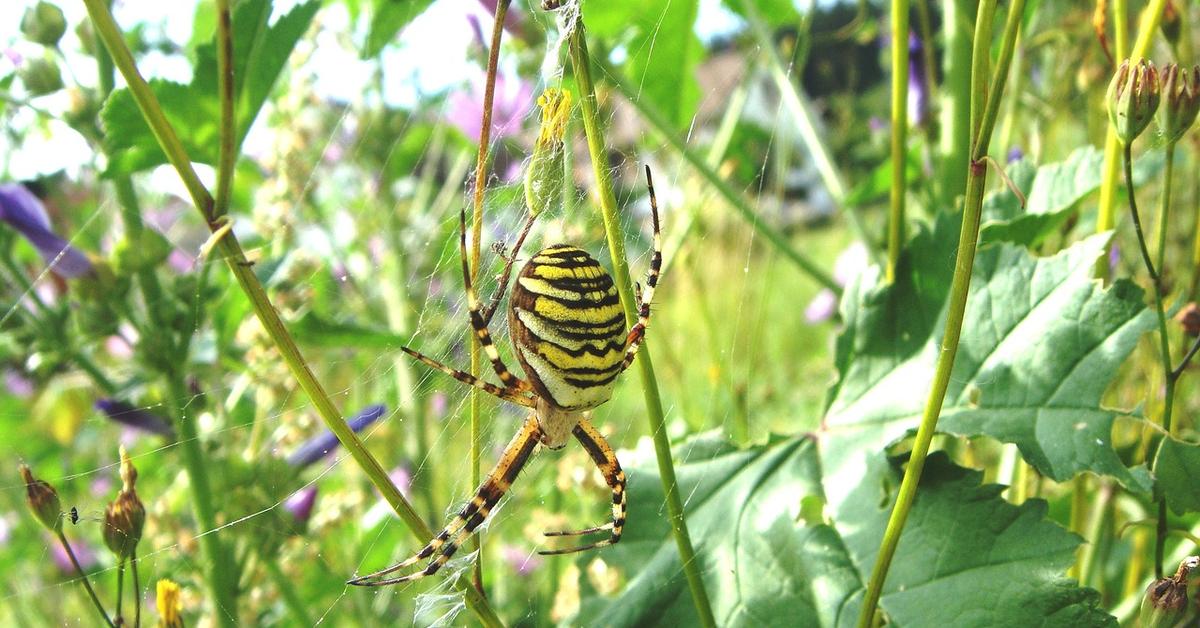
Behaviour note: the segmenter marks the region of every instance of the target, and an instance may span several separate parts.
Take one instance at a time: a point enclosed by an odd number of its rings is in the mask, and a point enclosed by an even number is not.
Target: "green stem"
[[[237,155],[236,134],[238,125],[235,115],[235,83],[234,79],[232,23],[230,0],[217,0],[217,44],[218,86],[221,106],[219,134],[219,147],[214,215],[218,217],[226,215],[229,209],[233,182],[233,173]]]
[[[779,252],[816,282],[840,295],[842,290],[833,277],[792,245],[784,234],[763,221],[747,199],[721,178],[702,156],[691,150],[675,132],[664,116],[646,99],[637,97],[636,90],[630,87],[619,71],[610,66],[600,57],[595,60],[603,75],[639,113],[641,118],[671,146],[688,164],[698,174],[747,222]]]
[[[887,259],[885,281],[893,284],[902,244],[905,209],[906,187],[907,128],[908,124],[907,95],[909,76],[909,0],[891,0],[891,34],[892,38],[891,55],[892,72],[891,111],[891,141],[892,181],[890,189],[890,211],[888,221]]]
[[[278,561],[263,557],[260,561],[267,571],[284,602],[285,606],[300,626],[312,626],[316,625],[308,611],[304,600],[297,591],[291,580],[284,574]]]
[[[1103,482],[1098,488],[1092,502],[1092,509],[1089,515],[1087,530],[1084,536],[1084,543],[1079,561],[1079,582],[1081,586],[1087,586],[1094,582],[1092,573],[1104,528],[1112,512],[1109,506],[1114,493],[1113,485]],[[1098,582],[1091,586],[1103,585]]]
[[[982,111],[979,118],[979,134],[974,140],[966,188],[966,197],[952,283],[950,291],[946,325],[933,381],[906,470],[880,546],[880,550],[869,581],[858,623],[859,628],[868,628],[873,620],[887,574],[905,523],[912,506],[949,383],[962,329],[976,248],[987,170],[985,157],[1007,76],[1012,54],[1024,9],[1024,0],[1014,0],[1010,5],[1002,38],[1000,55],[993,73],[991,87],[986,93],[978,87],[982,83],[978,75],[986,73],[989,39],[984,40],[977,34],[973,59],[973,82],[976,86],[975,98],[987,101],[985,106],[973,105],[971,111]],[[977,28],[989,33],[996,5],[995,0],[982,0],[976,19]]]
[[[80,577],[81,581],[97,610],[103,619],[106,625],[113,628],[114,624],[108,615],[90,583],[89,578],[82,568],[73,550],[61,529],[55,531],[59,540]]]
[[[115,613],[116,621],[124,625],[122,608],[123,596],[123,589],[125,566],[125,560],[121,558],[118,565],[117,574],[116,610]]]
[[[1157,256],[1156,262],[1158,270],[1164,268],[1166,246],[1167,242],[1167,228],[1171,198],[1174,161],[1176,142],[1169,142],[1165,148],[1165,158],[1162,188],[1160,195],[1159,214],[1156,226]]]
[[[1132,170],[1132,146],[1125,143],[1123,153],[1124,173],[1129,202],[1129,206],[1141,254],[1151,280],[1159,329],[1160,355],[1165,381],[1165,394],[1162,418],[1162,426],[1167,436],[1171,435],[1174,391],[1177,379],[1170,355],[1168,332],[1165,311],[1163,289],[1160,275],[1151,259],[1138,212]],[[1167,503],[1164,495],[1158,499],[1158,521],[1156,527],[1155,560],[1155,572],[1159,578],[1163,577],[1163,560],[1167,531]],[[1169,198],[1170,165],[1165,176],[1163,196]],[[1160,208],[1160,222],[1166,218],[1165,206]],[[1172,150],[1173,146],[1168,146],[1168,164],[1170,164]],[[1165,238],[1164,233],[1160,242],[1160,250]]]
[[[742,4],[747,20],[760,46],[766,53],[770,74],[780,92],[783,103],[793,118],[802,139],[809,152],[817,171],[832,199],[844,211],[848,224],[856,237],[864,243],[873,259],[879,262],[879,252],[874,238],[870,238],[856,207],[845,204],[846,190],[840,173],[817,127],[817,117],[807,97],[792,79],[788,68],[780,57],[768,30],[760,18],[754,3],[743,0]]]
[[[430,539],[433,533],[391,481],[382,467],[348,426],[314,375],[260,283],[234,234],[230,230],[217,242],[217,254],[226,261],[264,328],[327,427],[351,455],[383,497],[422,544]],[[183,182],[193,202],[214,233],[224,226],[213,212],[213,199],[194,171],[189,158],[151,89],[139,72],[120,30],[103,0],[84,0],[98,37],[103,41],[161,147]],[[467,604],[485,626],[504,625],[482,596],[465,582],[455,578],[454,586],[462,593]]]
[[[133,585],[135,610],[134,611],[134,628],[140,628],[141,610],[141,595],[140,581],[137,566],[136,548],[131,554],[130,559],[130,563]]]
[[[628,324],[632,325],[637,318],[631,279],[624,249],[624,237],[620,226],[610,172],[607,161],[608,154],[598,120],[597,102],[591,75],[591,61],[587,49],[584,25],[580,18],[569,36],[569,47],[575,77],[579,87],[583,122],[598,193],[601,211],[617,286]],[[716,625],[687,527],[683,505],[676,479],[659,393],[648,346],[643,343],[636,361],[641,373],[650,431],[654,444],[661,481],[666,495],[669,520],[681,563],[701,625],[712,628]]]
[[[196,417],[186,415],[180,403],[186,396],[183,384],[177,376],[167,375],[169,391],[166,402],[170,414],[179,430],[179,442],[182,451],[183,465],[188,475],[194,511],[199,530],[198,537],[207,565],[206,579],[212,598],[213,616],[220,625],[232,627],[237,624],[236,580],[231,559],[217,534],[216,513],[209,478],[209,471],[196,425]]]
[[[511,0],[501,0],[496,6],[487,65],[480,137],[475,175],[470,270],[471,282],[477,291],[481,260],[481,246],[484,203],[496,77],[504,20]],[[480,414],[482,399],[480,389],[472,388],[470,396],[470,421],[471,439],[470,454],[472,485],[477,486],[481,483],[482,427]],[[474,584],[478,591],[483,592],[483,550],[482,533],[476,532],[473,536],[473,545],[478,556],[473,569]],[[471,375],[479,377],[482,364],[482,349],[477,335],[473,329],[468,329],[471,351]]]

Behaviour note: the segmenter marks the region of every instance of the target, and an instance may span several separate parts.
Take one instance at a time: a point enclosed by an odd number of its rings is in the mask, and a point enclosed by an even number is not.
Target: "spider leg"
[[[644,338],[646,330],[650,321],[653,294],[658,282],[662,260],[662,246],[659,217],[656,198],[649,166],[646,166],[647,184],[650,198],[653,230],[653,241],[654,249],[647,274],[646,285],[644,292],[639,288],[638,305],[639,303],[638,321],[629,331],[626,341],[626,351],[622,366],[622,371],[626,369],[631,365]]]
[[[434,574],[453,556],[462,544],[487,518],[491,511],[507,491],[540,441],[542,436],[536,417],[531,415],[506,447],[499,460],[472,498],[446,527],[418,552],[406,560],[380,571],[352,579],[347,584],[359,586],[379,586],[409,582]],[[386,578],[381,577],[433,557],[423,570],[400,577]]]
[[[460,210],[460,253],[464,285],[469,308],[469,319],[477,339],[491,363],[497,375],[506,389],[524,391],[531,390],[531,386],[526,382],[513,374],[504,363],[489,333],[487,323],[484,319],[481,311],[482,307],[472,284],[468,262],[466,242],[466,211],[465,207]]]
[[[538,551],[539,555],[556,555],[573,553],[615,544],[620,541],[626,518],[626,478],[617,458],[606,440],[587,419],[581,418],[573,433],[601,471],[612,491],[612,521],[602,525],[574,531],[548,531],[544,533],[547,537],[577,536],[609,530],[610,534],[609,538],[580,546],[563,549]]]
[[[506,401],[526,407],[534,407],[534,400],[524,395],[518,390],[499,387],[475,377],[465,372],[447,366],[421,353],[407,347],[402,347],[402,350],[419,361],[456,379],[468,385],[475,387]]]
[[[536,216],[531,214],[527,220],[512,250],[508,252],[498,287],[490,303],[482,310],[482,317],[485,328],[489,325],[497,309],[510,281],[512,269],[521,248],[533,225]]]

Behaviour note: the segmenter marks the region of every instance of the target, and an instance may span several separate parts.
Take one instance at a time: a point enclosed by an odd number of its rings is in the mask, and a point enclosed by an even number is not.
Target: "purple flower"
[[[530,84],[520,79],[510,80],[499,74],[496,78],[494,97],[491,140],[497,140],[518,133],[522,121],[532,103],[532,88]],[[481,135],[485,84],[483,78],[478,78],[473,83],[469,91],[458,91],[450,96],[447,120],[474,142],[479,142]]]
[[[312,483],[295,492],[284,501],[283,508],[293,516],[297,526],[303,528],[310,519],[317,495],[317,487],[315,483]]]
[[[920,38],[914,33],[910,33],[909,42],[909,58],[907,100],[907,108],[909,124],[913,126],[921,126],[926,122],[929,116],[930,87],[927,83],[924,68],[924,49]]]
[[[24,374],[14,369],[4,369],[4,384],[7,391],[14,396],[25,400],[34,394],[34,382]]]
[[[51,536],[47,541],[51,548],[51,554],[53,562],[64,575],[77,575],[75,567],[66,551],[59,540]],[[77,539],[71,542],[71,548],[81,567],[85,572],[98,564],[97,555],[93,547],[84,541]]]
[[[93,272],[93,266],[86,256],[52,231],[50,221],[42,202],[22,184],[0,185],[0,221],[8,224],[28,240],[38,251],[55,273],[67,279],[77,278]]]
[[[174,439],[174,430],[168,421],[162,417],[119,400],[106,398],[95,401],[95,407],[102,412],[110,419],[121,424],[141,431],[159,435],[170,439]]]
[[[868,126],[871,132],[882,132],[886,130],[888,126],[888,122],[882,118],[875,116],[871,116],[868,121]]]
[[[831,290],[827,288],[821,290],[813,299],[805,309],[805,318],[809,323],[814,324],[828,320],[833,316],[836,311],[838,302],[836,294]]]
[[[315,463],[337,447],[339,443],[333,432],[328,430],[302,443],[287,459],[287,463],[299,470]],[[347,422],[353,432],[359,432],[379,419],[386,413],[387,407],[381,404],[377,404],[365,408]]]
[[[539,555],[527,551],[515,545],[505,545],[502,549],[502,555],[504,560],[517,575],[522,576],[526,576],[532,573],[542,565],[543,561]]]
[[[1109,274],[1112,275],[1116,272],[1120,259],[1120,250],[1118,245],[1115,241],[1110,243],[1108,259],[1109,269]]]
[[[1018,146],[1013,146],[1008,152],[1006,156],[1006,163],[1010,164],[1020,160],[1024,157],[1024,153],[1022,149]]]

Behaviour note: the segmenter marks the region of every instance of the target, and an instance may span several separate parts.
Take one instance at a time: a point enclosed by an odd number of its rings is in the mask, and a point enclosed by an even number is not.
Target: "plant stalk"
[[[226,261],[260,321],[299,384],[311,401],[326,426],[351,455],[381,494],[421,543],[428,541],[434,534],[391,481],[382,467],[348,426],[312,372],[291,335],[275,310],[232,231],[226,231],[216,244],[219,256]],[[198,177],[185,150],[167,119],[152,90],[138,71],[131,53],[104,0],[83,0],[98,36],[105,45],[126,82],[145,119],[211,231],[220,231],[225,223],[214,214],[214,200]],[[482,596],[465,582],[455,579],[454,586],[462,593],[467,604],[485,626],[504,625]]]
[[[972,104],[971,112],[980,112],[978,134],[973,142],[966,186],[966,198],[950,294],[945,331],[931,388],[909,461],[872,572],[859,617],[858,628],[869,628],[873,621],[889,568],[914,499],[949,383],[962,329],[973,267],[987,171],[987,148],[995,123],[1025,5],[1024,0],[1013,0],[1009,7],[998,60],[992,75],[991,88],[985,93],[981,88],[981,75],[986,73],[990,40],[977,34],[973,59],[974,99],[986,100],[986,105]],[[996,6],[995,0],[982,0],[976,19],[977,31],[989,32]]]
[[[892,73],[891,96],[891,139],[892,183],[890,187],[890,209],[888,221],[887,260],[885,271],[885,282],[893,283],[902,245],[906,194],[907,128],[908,124],[907,95],[909,76],[909,0],[891,0],[891,55]]]
[[[90,597],[94,605],[108,627],[113,628],[114,625],[95,592],[87,575],[82,568],[78,560],[63,531],[60,529],[55,532],[59,540],[80,577],[83,585]]]
[[[1162,185],[1162,190],[1160,194],[1159,214],[1156,226],[1157,255],[1156,264],[1158,269],[1165,269],[1165,254],[1167,242],[1167,225],[1169,217],[1172,189],[1174,161],[1176,142],[1169,142],[1165,148],[1165,158]]]
[[[635,324],[637,316],[632,286],[608,163],[608,154],[598,119],[597,105],[583,23],[580,18],[569,35],[569,48],[575,76],[578,85],[586,137],[600,201],[600,206],[617,286],[628,324]],[[663,414],[662,404],[648,346],[643,342],[636,361],[641,373],[650,431],[654,444],[659,471],[666,498],[670,524],[684,572],[700,624],[706,627],[716,626],[686,522],[683,504],[675,477],[674,467]]]

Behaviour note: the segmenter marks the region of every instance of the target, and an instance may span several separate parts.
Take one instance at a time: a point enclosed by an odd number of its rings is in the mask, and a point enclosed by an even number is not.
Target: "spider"
[[[569,554],[619,543],[626,518],[626,477],[611,447],[584,414],[610,399],[617,377],[632,364],[650,321],[650,307],[661,266],[661,240],[658,210],[649,166],[645,169],[651,207],[654,249],[649,265],[644,293],[638,289],[638,321],[628,332],[618,293],[609,273],[584,250],[568,245],[552,245],[536,253],[521,270],[512,291],[507,314],[515,353],[528,379],[521,379],[508,370],[492,340],[487,326],[507,286],[515,257],[531,227],[533,216],[529,218],[502,272],[497,293],[486,309],[480,302],[471,281],[467,262],[465,209],[460,212],[460,250],[470,324],[503,386],[498,386],[442,364],[410,348],[402,349],[424,364],[501,399],[532,410],[501,455],[498,462],[459,514],[417,553],[394,566],[348,581],[351,585],[378,586],[409,582],[436,573],[488,516],[512,484],[539,443],[554,451],[563,448],[574,435],[601,471],[612,493],[612,519],[608,523],[579,530],[544,532],[547,537],[581,536],[608,531],[609,537],[569,548],[538,551],[543,555]],[[383,578],[429,558],[425,569],[401,577]]]

